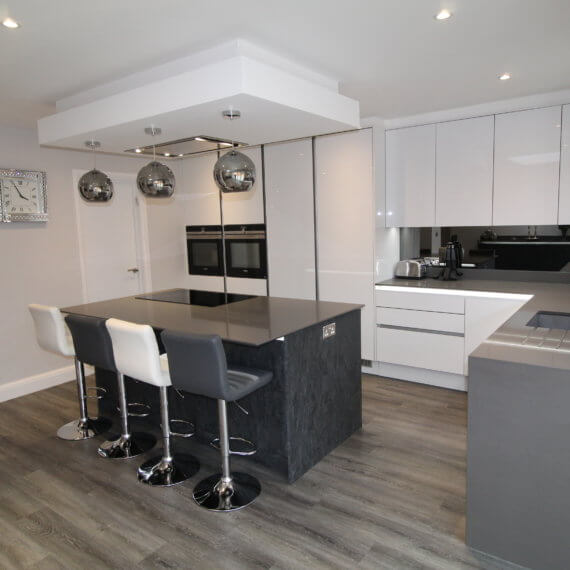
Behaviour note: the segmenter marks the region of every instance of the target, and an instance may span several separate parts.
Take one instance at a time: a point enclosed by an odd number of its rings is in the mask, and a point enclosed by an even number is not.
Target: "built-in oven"
[[[224,226],[225,245],[226,253],[226,276],[231,277],[267,278],[266,230],[264,224],[252,224],[250,225],[230,225]]]
[[[223,253],[222,228],[216,225],[207,225],[205,226],[186,226],[188,261],[189,273],[196,275],[205,275],[224,276]]]

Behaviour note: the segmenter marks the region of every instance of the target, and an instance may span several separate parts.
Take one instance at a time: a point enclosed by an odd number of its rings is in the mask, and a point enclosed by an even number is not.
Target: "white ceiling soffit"
[[[201,135],[245,142],[251,145],[359,128],[359,102],[338,93],[338,84],[332,80],[242,40],[235,40],[212,49],[183,58],[58,101],[56,114],[38,120],[39,144],[59,147],[84,149],[85,140],[98,140],[104,152],[122,152],[127,149],[150,144],[152,137],[144,134],[144,128],[153,125],[162,129],[162,134],[155,137],[157,143]],[[229,108],[239,109],[242,119],[230,121],[221,116],[222,111]]]

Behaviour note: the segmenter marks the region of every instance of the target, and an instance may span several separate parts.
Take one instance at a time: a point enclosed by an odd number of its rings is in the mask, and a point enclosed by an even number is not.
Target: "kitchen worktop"
[[[558,283],[484,280],[467,278],[456,281],[443,281],[429,278],[420,280],[407,280],[394,278],[377,284],[375,288],[384,287],[395,287],[413,290],[426,290],[448,294],[474,295],[505,294],[525,295],[530,297],[520,309],[472,353],[471,357],[488,359],[570,370],[570,332],[554,329],[536,328],[527,324],[537,312],[542,311],[558,313],[570,313],[570,284]]]
[[[105,318],[116,318],[136,323],[147,324],[158,330],[166,329],[201,334],[217,334],[225,341],[254,346],[259,346],[289,334],[361,308],[361,305],[353,304],[271,297],[262,296],[215,307],[199,306],[137,298],[133,296],[91,303],[63,308],[62,312]]]

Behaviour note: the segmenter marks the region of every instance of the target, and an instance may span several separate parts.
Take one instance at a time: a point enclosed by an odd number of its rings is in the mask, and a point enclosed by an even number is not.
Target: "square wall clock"
[[[44,222],[48,220],[47,213],[47,197],[46,176],[45,172],[10,169],[0,169],[0,213],[2,222]]]

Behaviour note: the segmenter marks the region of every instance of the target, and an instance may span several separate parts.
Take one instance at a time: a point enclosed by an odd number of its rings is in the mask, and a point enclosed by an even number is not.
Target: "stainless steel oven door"
[[[223,246],[221,230],[221,226],[186,226],[187,246],[189,274],[198,275],[206,275],[223,276]]]
[[[245,226],[226,226],[224,229],[225,237],[226,259],[226,276],[231,277],[258,278],[267,278],[267,256],[266,247],[265,226],[260,224]]]

